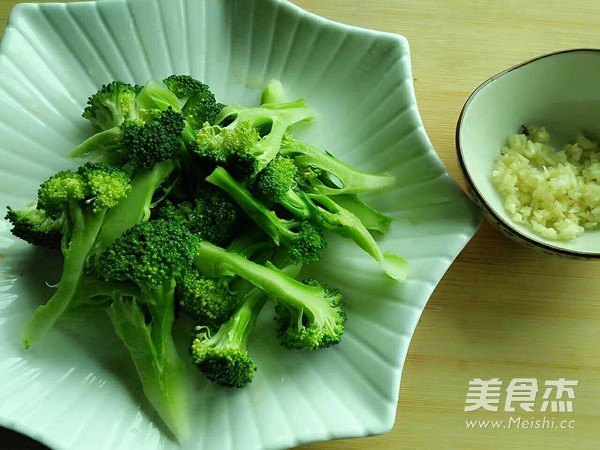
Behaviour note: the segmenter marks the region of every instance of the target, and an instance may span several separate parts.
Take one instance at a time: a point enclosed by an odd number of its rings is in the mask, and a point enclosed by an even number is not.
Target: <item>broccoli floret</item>
[[[145,394],[166,424],[179,437],[185,436],[189,430],[187,399],[183,364],[177,353],[171,333],[174,319],[176,280],[181,276],[182,269],[190,266],[200,241],[181,225],[171,221],[158,220],[139,224],[128,230],[109,247],[98,259],[97,272],[100,278],[109,281],[131,282],[140,288],[139,296],[134,298],[124,297],[115,299],[108,312],[117,333],[127,348],[138,372]]]
[[[195,269],[187,269],[179,281],[177,289],[177,300],[182,311],[183,311],[198,322],[211,328],[216,328],[230,318],[232,313],[240,303],[240,299],[244,297],[252,286],[235,275],[215,278],[208,278],[201,275]],[[235,239],[228,245],[227,250],[238,254],[250,260],[254,260],[262,263],[266,262],[273,253],[274,246],[272,242],[266,241],[263,233],[255,229],[246,229],[245,233]]]
[[[239,302],[235,293],[230,290],[229,283],[222,278],[215,279],[205,277],[199,274],[197,270],[191,269],[187,269],[177,284],[176,299],[181,310],[197,322],[204,324],[212,328],[221,324],[229,318],[237,306]]]
[[[344,323],[346,319],[341,293],[337,290],[330,289],[322,285],[316,279],[308,279],[301,282],[310,288],[315,288],[319,295],[315,302],[312,297],[303,297],[299,303],[279,298],[275,309],[278,328],[278,336],[283,346],[292,349],[304,349],[313,350],[327,347],[339,343],[344,330]]]
[[[171,159],[176,159],[182,156],[182,132],[185,127],[185,122],[182,114],[169,108],[154,115],[154,120],[146,122],[128,120],[121,127],[121,144],[124,148],[127,159],[136,167],[142,167],[149,170],[159,163]]]
[[[72,157],[84,156],[91,153],[108,153],[103,159],[111,159],[133,172],[131,193],[114,209],[110,211],[106,219],[107,226],[102,228],[98,248],[100,253],[127,229],[150,218],[150,211],[155,199],[155,194],[167,181],[178,165],[180,159],[188,156],[185,147],[185,121],[182,115],[168,105],[165,110],[144,110],[138,120],[127,120],[119,127],[93,136],[78,147],[71,153]],[[101,138],[97,138],[104,133],[114,133],[114,145],[100,145]]]
[[[158,211],[158,218],[173,220],[183,224],[191,233],[220,246],[227,245],[239,232],[239,224],[241,213],[236,203],[220,190],[209,185],[197,193],[196,198],[192,201],[186,201],[176,204],[166,201]]]
[[[142,88],[137,85],[133,86],[121,81],[113,81],[113,82],[103,85],[100,90],[89,98],[85,109],[82,116],[87,119],[93,124],[104,130],[119,126],[127,119],[136,119],[138,116],[136,98]]]
[[[202,373],[210,380],[224,386],[241,388],[250,383],[253,379],[257,366],[249,355],[246,349],[248,338],[254,327],[258,315],[266,302],[264,294],[259,290],[252,290],[250,294],[245,297],[240,306],[218,330],[213,336],[207,326],[196,326],[197,334],[193,341],[191,348],[192,359]]]
[[[343,333],[346,315],[343,309],[342,295],[337,291],[326,288],[313,281],[303,283],[298,281],[279,270],[273,265],[268,263],[264,266],[253,262],[235,253],[233,253],[202,240],[193,263],[205,276],[214,277],[235,274],[251,283],[263,291],[279,305],[279,334],[283,345],[290,348],[317,349],[338,343]]]
[[[402,280],[406,279],[407,269],[407,264],[404,259],[392,253],[383,253],[380,249],[372,235],[358,217],[333,200],[336,196],[329,197],[317,194],[306,194],[301,190],[296,188],[297,171],[293,162],[288,158],[278,157],[269,164],[259,176],[257,187],[262,195],[280,204],[296,217],[303,220],[307,219],[321,228],[351,239],[360,247],[380,263],[385,273],[392,278]]]
[[[258,131],[249,123],[243,123],[235,128],[222,128],[218,126],[211,126],[207,121],[197,133],[192,149],[198,155],[211,167],[226,166],[237,179],[244,180],[249,179],[259,171],[259,164],[254,154],[250,151],[260,139]]]
[[[199,92],[205,91],[209,91],[208,86],[196,79],[195,79],[189,75],[177,75],[173,74],[162,81],[179,99],[186,99]]]
[[[283,139],[280,152],[282,156],[292,158],[299,169],[299,181],[303,191],[327,195],[356,194],[377,191],[389,187],[395,183],[395,177],[388,175],[371,174],[359,171],[337,159],[332,155],[309,145],[298,141],[287,134]]]
[[[308,214],[311,216],[311,220],[326,230],[332,231],[344,237],[352,239],[357,245],[377,261],[385,273],[391,278],[402,281],[406,279],[408,263],[405,259],[391,252],[382,252],[374,238],[358,217],[335,202],[332,198],[318,194],[306,194],[299,192],[300,196],[304,198]]]
[[[251,192],[233,178],[225,169],[218,167],[206,180],[224,190],[238,205],[277,245],[282,244],[287,248],[290,255],[295,262],[305,264],[318,260],[327,243],[320,228],[307,221],[293,219],[289,220],[280,218],[255,197]]]
[[[169,106],[163,111],[158,109],[143,111],[138,119],[127,119],[119,126],[94,135],[75,148],[69,155],[74,158],[92,156],[98,157],[115,165],[121,165],[130,164],[134,167],[140,167],[150,169],[162,161],[181,158],[186,153],[183,149],[185,144],[183,131],[186,125],[183,115]]]
[[[23,338],[25,348],[44,337],[47,332],[68,309],[72,308],[78,286],[83,273],[94,251],[94,247],[100,231],[105,224],[105,217],[108,211],[126,197],[130,190],[129,177],[127,173],[115,168],[93,163],[87,163],[75,172],[67,171],[59,172],[41,185],[38,192],[38,207],[51,217],[57,218],[64,216],[68,223],[63,240],[64,263],[60,280],[56,292],[46,304],[38,307],[26,325]]]
[[[257,108],[248,108],[240,106],[228,106],[223,109],[215,120],[219,127],[204,126],[196,138],[196,151],[202,156],[210,158],[218,165],[224,165],[233,173],[240,171],[238,178],[243,181],[251,180],[273,160],[279,152],[282,139],[287,129],[298,122],[311,120],[314,116],[313,111],[307,108],[303,99],[292,103],[278,104],[267,104]],[[233,121],[229,120],[234,117]]]
[[[223,104],[217,103],[214,95],[207,85],[195,79],[188,75],[171,75],[162,82],[177,96],[182,106],[182,112],[193,129],[200,129],[205,122],[212,124],[223,107]]]
[[[302,219],[308,219],[310,215],[306,207],[304,198],[299,197],[297,190],[298,169],[290,158],[278,157],[271,161],[267,166],[259,175],[256,185],[256,189],[258,193],[262,198],[282,204],[296,217]]]
[[[66,225],[66,219],[63,214],[56,218],[48,216],[45,211],[36,208],[34,206],[21,210],[15,210],[8,206],[5,218],[13,225],[11,231],[13,235],[33,245],[46,247],[54,249],[60,249],[64,230]]]

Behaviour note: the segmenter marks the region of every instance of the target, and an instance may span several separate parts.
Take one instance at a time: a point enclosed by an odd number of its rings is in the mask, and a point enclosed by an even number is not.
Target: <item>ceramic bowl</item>
[[[582,236],[567,242],[544,239],[529,228],[514,222],[505,211],[501,196],[493,185],[491,175],[494,163],[509,135],[518,132],[522,125],[534,124],[547,127],[552,139],[550,144],[560,148],[565,142],[573,142],[580,131],[593,138],[600,138],[600,50],[594,49],[574,49],[545,55],[528,61],[511,68],[487,80],[473,92],[464,105],[457,124],[456,143],[458,158],[473,198],[483,211],[490,222],[511,238],[535,250],[574,258],[587,259],[600,258],[600,231],[586,231]]]
[[[314,276],[343,292],[347,307],[347,330],[340,345],[314,353],[282,349],[275,336],[272,308],[264,309],[248,347],[259,368],[253,383],[244,389],[230,390],[207,383],[189,364],[189,376],[192,381],[192,438],[179,446],[169,438],[146,403],[131,362],[107,320],[97,315],[95,323],[67,321],[54,329],[38,349],[22,350],[19,338],[24,321],[51,293],[45,282],[55,282],[60,258],[15,240],[0,222],[0,424],[33,436],[54,449],[100,450],[171,449],[241,450],[290,448],[301,443],[382,433],[394,426],[403,365],[418,319],[440,278],[479,226],[480,215],[440,163],[423,127],[414,96],[408,42],[404,37],[334,23],[304,11],[285,0],[104,0],[95,2],[22,4],[13,9],[0,51],[0,204],[20,207],[35,198],[38,185],[55,172],[75,164],[61,157],[93,131],[81,116],[87,97],[110,79],[143,84],[150,79],[161,79],[173,73],[189,74],[208,83],[221,102],[255,105],[264,86],[271,78],[281,79],[290,99],[304,97],[318,117],[297,136],[366,171],[390,172],[399,179],[394,188],[366,199],[395,220],[380,246],[403,256],[409,261],[409,278],[403,285],[386,278],[371,258],[347,240],[331,239],[321,262],[305,268],[304,276]],[[179,329],[181,354],[187,354],[190,329]]]

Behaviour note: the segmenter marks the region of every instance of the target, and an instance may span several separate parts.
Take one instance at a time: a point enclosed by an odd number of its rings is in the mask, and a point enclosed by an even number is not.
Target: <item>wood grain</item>
[[[393,430],[385,436],[335,441],[305,446],[301,450],[368,449],[559,449],[566,448],[591,449],[600,447],[600,438],[597,428],[600,423],[600,364],[597,357],[600,340],[600,284],[595,273],[600,269],[597,262],[579,262],[538,255],[508,240],[486,223],[449,270],[430,300],[414,337],[404,370],[396,423]],[[437,152],[452,175],[464,186],[454,149],[454,130],[459,111],[469,94],[484,80],[507,67],[541,54],[574,47],[600,47],[598,25],[600,2],[580,0],[498,0],[494,1],[418,0],[294,0],[299,6],[333,20],[379,30],[403,34],[410,41],[416,93],[424,123]],[[499,377],[507,383],[516,377],[537,378],[540,383],[555,378],[579,379],[573,413],[546,413],[549,418],[575,420],[575,429],[525,429],[467,430],[466,419],[496,419],[508,421],[510,413],[463,412],[469,379]],[[16,1],[0,0],[0,23],[4,26],[8,13]],[[544,414],[522,413],[523,418],[540,417]]]

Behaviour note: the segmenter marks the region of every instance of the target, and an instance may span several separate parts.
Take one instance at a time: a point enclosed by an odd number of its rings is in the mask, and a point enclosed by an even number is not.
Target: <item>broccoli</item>
[[[280,204],[299,219],[309,220],[316,225],[326,230],[332,231],[344,237],[350,238],[360,247],[380,263],[385,273],[392,278],[402,280],[406,278],[406,260],[392,253],[383,253],[378,246],[374,238],[358,217],[333,200],[336,196],[329,197],[324,195],[314,194],[306,194],[295,186],[298,175],[298,170],[290,158],[277,157],[259,175],[257,189],[262,196]]]
[[[342,295],[339,291],[329,289],[312,280],[303,283],[287,275],[272,264],[268,263],[264,266],[253,262],[236,253],[228,251],[202,240],[193,262],[200,272],[209,277],[236,275],[251,283],[263,291],[279,305],[278,311],[279,333],[282,344],[288,348],[307,349],[312,350],[329,346],[338,343],[343,333],[346,316],[343,307]]]
[[[212,126],[206,122],[197,133],[195,142],[192,146],[193,151],[205,161],[205,165],[213,168],[217,166],[226,166],[239,180],[250,180],[259,170],[259,163],[255,156],[247,151],[259,142],[260,136],[257,130],[249,123],[242,123],[235,128],[223,128],[219,126]]]
[[[66,225],[66,218],[63,214],[56,218],[50,217],[43,211],[32,206],[22,210],[15,210],[9,206],[5,217],[12,225],[11,231],[13,235],[33,245],[46,247],[54,249],[60,249],[64,230]]]
[[[357,195],[337,195],[330,198],[342,207],[349,211],[356,216],[369,231],[385,235],[388,231],[390,226],[394,219],[381,213],[363,202]]]
[[[251,285],[238,277],[234,276],[226,276],[215,278],[208,278],[201,275],[195,269],[187,269],[179,281],[176,292],[179,305],[184,312],[197,321],[212,328],[220,325],[228,319],[240,302],[240,298],[244,296],[251,287]],[[250,260],[265,259],[264,254],[271,255],[274,247],[272,242],[264,240],[265,235],[255,229],[247,229],[245,233],[234,240],[228,245],[227,250],[241,255]]]
[[[395,177],[388,175],[371,174],[359,171],[342,162],[329,153],[323,152],[316,148],[294,139],[287,133],[282,141],[280,152],[281,156],[292,158],[300,171],[299,180],[303,191],[327,195],[354,194],[377,191],[389,187],[395,183]]]
[[[199,246],[199,240],[180,224],[171,221],[157,220],[139,224],[126,231],[97,260],[97,272],[99,277],[107,281],[129,282],[139,287],[139,296],[133,298],[122,296],[114,299],[108,313],[117,333],[127,348],[134,363],[147,397],[174,434],[179,437],[185,436],[189,430],[186,388],[182,362],[178,356],[172,336],[174,317],[176,281],[180,276],[183,268],[190,266]]]
[[[182,109],[182,113],[193,129],[200,129],[205,122],[212,124],[223,107],[223,105],[216,102],[215,97],[207,85],[195,79],[188,75],[171,75],[162,82],[179,98]]]
[[[223,109],[215,120],[215,125],[205,124],[196,137],[195,151],[201,156],[212,161],[217,165],[224,165],[235,175],[240,172],[238,179],[244,181],[253,179],[279,153],[282,139],[287,129],[298,122],[311,120],[314,116],[313,111],[307,108],[303,99],[292,103],[280,104],[267,104],[257,108],[248,108],[240,106],[228,106]],[[220,126],[226,119],[228,123],[226,127]],[[227,118],[236,117],[230,122]]]
[[[64,255],[63,269],[57,290],[48,302],[37,309],[26,325],[23,337],[23,341],[26,348],[42,338],[54,324],[71,306],[82,275],[92,252],[108,211],[126,197],[130,190],[129,177],[126,173],[118,169],[94,163],[87,163],[76,171],[61,171],[40,185],[38,193],[38,208],[50,217],[60,218],[64,215],[66,222],[63,251]]]
[[[115,132],[113,145],[99,145],[96,139],[101,133],[92,137],[71,152],[70,157],[79,157],[99,153],[109,153],[104,159],[113,159],[132,172],[131,192],[124,201],[108,214],[106,220],[108,225],[101,230],[100,243],[97,249],[99,254],[127,229],[138,223],[149,219],[155,193],[164,185],[177,166],[179,159],[186,156],[184,139],[185,121],[182,115],[168,105],[164,111],[156,109],[145,111],[138,120],[126,120],[121,126],[103,133]]]
[[[283,244],[287,249],[291,258],[298,263],[307,264],[320,259],[321,252],[327,245],[321,229],[304,220],[290,219],[281,219],[256,198],[251,192],[238,182],[222,167],[217,167],[206,180],[224,190],[255,223],[260,228],[278,245]]]
[[[267,300],[265,293],[257,287],[253,287],[242,294],[239,306],[226,322],[213,335],[207,326],[196,326],[197,334],[193,341],[191,349],[192,359],[199,369],[209,380],[228,387],[243,387],[251,382],[257,369],[256,365],[246,350],[247,340],[255,325],[258,316]],[[284,252],[268,251],[260,257],[266,262],[272,256],[274,266],[279,268],[281,272],[292,278],[297,276],[302,266],[292,264]]]
[[[391,252],[382,252],[374,238],[358,217],[341,206],[328,196],[316,194],[305,194],[301,192],[300,195],[306,198],[306,205],[313,221],[325,229],[332,231],[344,237],[352,239],[357,245],[371,256],[378,262],[385,273],[391,278],[402,281],[406,279],[407,273],[407,261],[401,257]]]
[[[274,79],[269,82],[263,91],[261,97],[260,105],[271,104],[278,104],[285,103],[285,96],[284,89],[282,83],[278,80]]]
[[[257,317],[266,302],[266,298],[263,292],[254,288],[243,300],[240,306],[218,330],[213,336],[208,326],[197,326],[195,330],[197,334],[193,341],[191,348],[192,359],[199,369],[209,380],[227,387],[243,387],[252,382],[257,366],[247,352],[246,347],[248,338],[254,327]]]
[[[174,220],[183,224],[190,232],[219,246],[226,246],[238,234],[241,212],[236,204],[222,191],[206,184],[196,195],[195,200],[182,202],[176,205],[168,201],[161,206],[158,212],[158,218]]]
[[[239,301],[236,293],[231,290],[229,284],[229,277],[213,278],[208,278],[199,274],[197,270],[190,268],[184,272],[177,284],[176,297],[177,304],[183,312],[196,321],[213,328],[221,324],[231,317],[231,315],[238,305]]]
[[[89,98],[85,109],[82,116],[101,129],[106,130],[119,126],[127,119],[137,119],[138,115],[136,98],[142,88],[137,85],[133,86],[121,81],[114,81],[110,83],[103,85],[100,90]]]

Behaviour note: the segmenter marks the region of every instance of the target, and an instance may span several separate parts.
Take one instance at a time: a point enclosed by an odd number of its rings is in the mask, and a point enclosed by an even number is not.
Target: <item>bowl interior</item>
[[[499,219],[511,228],[530,240],[555,250],[565,250],[572,253],[583,253],[587,255],[600,253],[600,231],[587,231],[581,236],[569,242],[556,241],[544,239],[525,226],[514,223],[504,210],[502,198],[493,185],[491,175],[494,162],[501,149],[506,143],[508,136],[518,131],[521,125],[544,125],[551,136],[551,145],[560,148],[565,142],[573,142],[579,132],[595,140],[600,137],[600,50],[582,49],[552,54],[530,61],[495,76],[475,91],[465,105],[457,130],[457,147],[469,182],[479,196]]]

